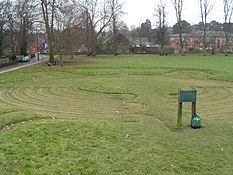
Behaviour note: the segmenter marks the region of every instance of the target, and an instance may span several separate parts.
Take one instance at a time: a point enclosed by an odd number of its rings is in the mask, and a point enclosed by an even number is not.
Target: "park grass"
[[[127,55],[115,56],[105,55],[94,58],[79,56],[72,60],[67,57],[63,67],[58,66],[48,67],[43,64],[36,65],[0,75],[0,170],[1,174],[73,174],[133,174],[231,174],[233,170],[231,165],[233,160],[233,141],[232,137],[233,131],[233,58],[219,55],[215,56],[190,55],[184,56],[171,56],[163,57],[155,55]],[[204,129],[190,129],[190,104],[185,104],[183,114],[183,129],[176,129],[177,115],[177,97],[179,89],[189,89],[196,88],[198,92],[197,112],[201,116]]]

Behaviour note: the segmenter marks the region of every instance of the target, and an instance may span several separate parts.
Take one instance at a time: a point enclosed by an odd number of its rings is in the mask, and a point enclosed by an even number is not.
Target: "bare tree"
[[[41,4],[43,16],[46,30],[47,37],[48,37],[49,55],[49,62],[52,63],[54,62],[54,38],[53,34],[54,30],[54,19],[56,4],[56,0],[41,0]]]
[[[76,25],[66,30],[64,34],[63,43],[63,48],[66,53],[71,55],[71,59],[73,59],[74,55],[74,54],[79,53],[84,53],[85,47],[86,37],[86,33],[85,29],[78,25]]]
[[[179,28],[179,50],[180,54],[184,55],[182,54],[184,54],[183,46],[184,48],[183,44],[182,31],[182,20],[183,4],[183,0],[171,0],[174,6],[176,14],[177,21]]]
[[[3,51],[3,40],[4,36],[3,32],[4,26],[6,22],[6,10],[7,4],[3,1],[1,1],[0,4],[0,57],[2,57]]]
[[[32,31],[32,27],[37,17],[38,13],[37,9],[37,5],[34,0],[18,0],[15,5],[16,13],[18,17],[18,23],[20,31],[19,32],[19,44],[20,54],[23,55],[27,55],[28,43],[28,37],[29,31]]]
[[[1,42],[0,40],[1,46],[1,53],[3,48],[11,51],[12,53],[16,53],[20,54],[27,55],[28,43],[29,38],[28,37],[30,32],[32,32],[32,25],[35,20],[36,15],[35,14],[36,10],[36,6],[34,1],[32,0],[22,0],[16,1],[6,0],[0,2],[0,22],[1,26],[0,28]]]
[[[110,25],[113,15],[110,6],[110,1],[112,0],[82,0],[76,1],[78,0],[73,0],[75,3],[80,9],[82,16],[84,19],[87,36],[87,42],[88,50],[90,51],[89,55],[95,56],[96,54],[96,47],[97,39],[100,34],[104,29]]]
[[[121,3],[117,0],[110,0],[110,5],[112,16],[112,29],[113,33],[112,46],[114,54],[116,55],[118,54],[117,39],[119,32],[119,28],[118,30],[119,24],[117,23],[120,23],[120,17],[125,13],[122,10],[123,6],[123,3]]]
[[[76,25],[77,19],[76,10],[72,3],[66,1],[66,3],[64,3],[61,1],[59,1],[58,4],[58,8],[55,14],[54,25],[55,23],[56,34],[54,34],[54,49],[55,47],[57,51],[58,49],[59,57],[59,58],[61,66],[63,65],[63,52],[65,45],[68,45],[68,47],[72,47],[71,44],[73,42],[65,42],[64,38],[66,33],[68,30]]]
[[[214,6],[214,3],[211,3],[211,0],[199,0],[199,4],[201,13],[201,17],[203,26],[203,33],[204,31],[203,38],[203,49],[204,55],[206,55],[207,39],[207,18],[209,14],[212,10]]]
[[[165,42],[166,28],[166,4],[164,3],[160,0],[155,10],[156,12],[156,14],[155,14],[158,20],[158,37],[160,45],[161,45],[160,50],[160,55],[164,55],[165,51],[164,53]]]
[[[9,48],[12,53],[16,53],[17,47],[17,38],[20,38],[18,37],[17,36],[17,31],[18,27],[16,27],[17,16],[19,16],[16,14],[16,10],[14,10],[14,3],[13,5],[12,1],[8,0],[7,3],[6,9],[7,11],[6,18],[5,35],[5,48]]]
[[[229,36],[230,24],[233,12],[233,0],[223,0],[224,10],[224,25],[225,41],[225,55],[228,55],[229,43]]]

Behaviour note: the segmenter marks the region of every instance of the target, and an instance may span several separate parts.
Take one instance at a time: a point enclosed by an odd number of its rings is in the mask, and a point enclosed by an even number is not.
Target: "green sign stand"
[[[197,92],[194,88],[193,90],[179,90],[178,95],[178,115],[177,126],[179,129],[182,125],[182,103],[185,102],[192,102],[192,116],[198,115],[196,113],[196,100]]]

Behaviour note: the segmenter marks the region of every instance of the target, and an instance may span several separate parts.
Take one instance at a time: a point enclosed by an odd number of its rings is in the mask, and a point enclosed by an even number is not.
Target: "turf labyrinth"
[[[128,63],[128,67],[120,64],[118,60],[114,60],[116,64],[109,64],[108,60],[103,59],[99,66],[94,66],[88,62],[82,63],[81,61],[62,71],[56,69],[56,76],[52,73],[43,77],[41,74],[48,69],[43,67],[38,67],[39,72],[34,73],[30,68],[24,70],[20,73],[24,74],[32,71],[32,78],[20,83],[1,84],[0,89],[0,105],[13,111],[24,110],[47,113],[47,116],[57,116],[67,118],[79,117],[86,118],[109,119],[129,118],[130,120],[135,116],[157,116],[161,114],[171,123],[176,123],[177,111],[177,93],[179,89],[183,87],[190,88],[196,88],[198,93],[197,102],[197,112],[205,120],[230,120],[233,112],[233,82],[209,80],[208,77],[214,76],[214,73],[206,75],[206,69],[192,69],[192,71],[184,73],[182,68],[143,67],[137,59],[133,65]],[[169,104],[165,107],[170,108],[169,113],[165,113],[161,110],[164,115],[157,109],[165,104]],[[184,105],[184,113],[190,116],[190,105]],[[71,67],[84,64],[85,69]],[[122,91],[116,88],[117,85],[123,86]],[[137,88],[131,91],[130,87]],[[164,92],[159,91],[165,88]],[[149,75],[147,71],[151,71]],[[169,119],[168,115],[172,116]]]
[[[9,86],[5,86],[0,89],[0,100],[3,104],[20,109],[33,110],[47,112],[57,115],[73,117],[87,117],[104,119],[122,117],[129,117],[138,113],[146,109],[147,105],[137,101],[137,95],[131,94],[104,93],[91,91],[86,89],[83,89],[75,83],[67,85],[60,85],[59,82],[52,85],[47,84],[43,85]],[[198,113],[205,117],[205,116],[210,120],[224,120],[230,118],[233,111],[233,86],[229,82],[227,85],[215,84],[203,84],[199,81],[198,83],[192,83],[190,84],[198,90]],[[176,109],[176,96],[172,100],[172,107]],[[184,109],[188,113],[190,110],[189,106],[185,105]]]
[[[54,84],[52,85],[31,86],[17,87],[5,87],[0,90],[0,99],[1,103],[5,103],[7,105],[30,110],[30,109],[54,113],[58,115],[66,115],[84,117],[88,116],[92,118],[113,118],[119,115],[122,116],[126,116],[136,112],[141,109],[146,107],[140,103],[128,102],[136,98],[136,96],[132,94],[120,94],[96,92],[92,92],[88,90],[82,89],[78,86],[74,84],[71,84],[64,86]]]

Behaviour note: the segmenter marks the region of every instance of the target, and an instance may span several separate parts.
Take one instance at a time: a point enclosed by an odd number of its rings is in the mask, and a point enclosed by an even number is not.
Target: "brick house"
[[[197,53],[202,52],[203,48],[203,31],[197,31],[195,32],[182,34],[184,47],[184,52],[187,53]],[[207,48],[206,46],[207,52],[217,53],[224,52],[225,41],[224,32],[220,31],[208,31],[207,34]],[[171,34],[170,37],[170,45],[174,50],[175,53],[179,53],[179,34]],[[233,42],[232,37],[230,37],[229,42],[229,50],[228,52],[232,53],[233,51]]]

